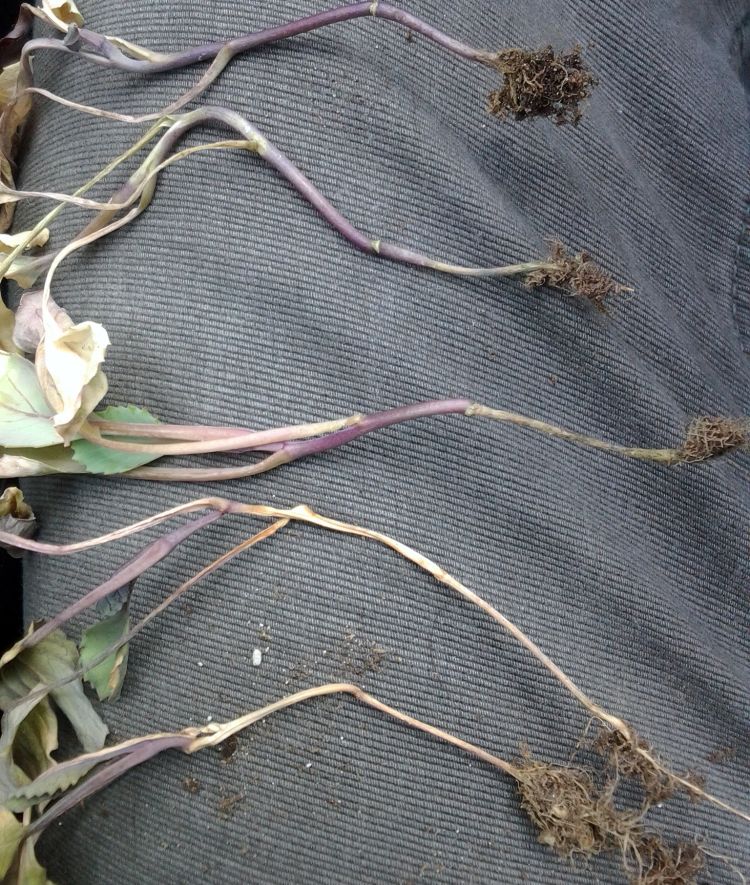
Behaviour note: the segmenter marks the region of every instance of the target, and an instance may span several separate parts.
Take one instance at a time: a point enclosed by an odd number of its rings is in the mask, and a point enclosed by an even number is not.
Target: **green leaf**
[[[113,474],[126,472],[155,460],[159,456],[153,455],[115,451],[83,439],[72,442],[75,460],[85,468],[86,472],[94,474]],[[158,420],[146,410],[132,405],[126,406],[111,406],[95,413],[92,417],[110,421],[133,424],[159,424]],[[115,440],[137,442],[138,438],[110,436]]]
[[[79,657],[75,644],[60,630],[56,630],[36,645],[24,649],[5,664],[0,671],[0,708],[6,709],[12,702],[24,697],[40,683],[48,687],[75,672],[79,666]],[[84,691],[81,679],[76,678],[50,691],[51,697],[71,723],[82,746],[87,752],[97,750],[103,746],[108,730],[96,712]]]
[[[36,448],[59,444],[61,439],[54,426],[52,419],[53,411],[45,398],[38,380],[34,364],[17,354],[12,354],[0,351],[0,446],[5,447],[19,446]]]
[[[79,647],[81,665],[84,667],[116,642],[129,631],[130,623],[127,601],[119,611],[88,628],[83,634]],[[101,663],[87,670],[84,675],[85,680],[95,689],[100,700],[116,700],[120,693],[126,672],[128,656],[128,645],[124,645]]]

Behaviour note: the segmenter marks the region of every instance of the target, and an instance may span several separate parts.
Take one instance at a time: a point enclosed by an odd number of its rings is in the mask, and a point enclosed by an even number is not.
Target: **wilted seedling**
[[[65,199],[88,206],[97,205],[102,207],[98,216],[82,229],[75,239],[63,250],[19,264],[18,249],[0,265],[0,275],[12,276],[31,286],[43,272],[48,271],[47,290],[51,274],[63,258],[80,248],[131,222],[147,208],[152,199],[159,173],[167,166],[197,151],[229,147],[243,149],[260,157],[294,188],[332,227],[358,251],[420,269],[472,278],[519,278],[532,287],[547,286],[577,295],[601,309],[604,298],[612,292],[629,290],[614,281],[594,264],[586,252],[571,258],[559,244],[548,258],[484,267],[461,265],[430,257],[422,253],[364,233],[353,225],[278,148],[273,145],[248,121],[233,111],[218,107],[204,107],[192,112],[171,117],[166,131],[141,165],[104,206],[70,196]],[[239,139],[211,143],[173,152],[177,144],[191,129],[208,124],[216,124],[229,128],[239,135]],[[6,199],[22,199],[29,195],[39,196],[40,192],[29,194],[7,189]],[[43,196],[58,199],[61,195],[41,192]],[[122,209],[127,209],[125,216],[117,217]]]
[[[53,41],[41,39],[29,41],[21,59],[28,70],[31,56],[40,49],[62,51],[95,62],[99,66],[145,75],[180,69],[211,60],[209,68],[193,87],[168,106],[157,111],[139,115],[121,114],[67,100],[49,91],[32,87],[27,92],[35,92],[66,105],[95,115],[132,123],[154,120],[176,112],[201,95],[218,77],[235,56],[324,27],[364,18],[382,19],[406,28],[409,34],[422,36],[449,53],[471,63],[477,63],[502,74],[503,87],[489,95],[489,111],[501,119],[510,113],[517,119],[551,116],[557,122],[577,122],[581,115],[580,103],[587,98],[596,81],[582,60],[580,46],[565,53],[555,53],[550,46],[532,53],[517,48],[492,51],[473,47],[448,35],[414,15],[381,0],[366,0],[331,9],[223,42],[218,41],[171,53],[155,52],[122,39],[103,35],[83,26],[82,18],[72,2],[58,3],[54,10],[48,4],[37,14],[53,27],[67,31],[65,40]]]
[[[605,710],[590,698],[517,626],[482,598],[421,553],[381,533],[319,515],[304,505],[289,509],[213,498],[199,500],[164,512],[104,536],[70,545],[53,545],[0,534],[0,541],[23,549],[51,555],[67,555],[145,530],[178,515],[208,509],[208,513],[148,545],[106,581],[28,634],[0,658],[0,668],[62,627],[74,617],[128,585],[152,565],[160,561],[198,530],[226,514],[245,515],[272,521],[271,525],[229,550],[175,590],[146,617],[88,663],[88,667],[96,666],[124,646],[159,613],[202,578],[260,542],[273,536],[291,520],[321,527],[328,530],[372,540],[393,550],[486,614],[519,642],[587,711],[603,727],[618,734],[617,743],[610,743],[606,749],[608,758],[629,759],[630,770],[619,764],[618,773],[637,776],[651,795],[656,795],[651,785],[659,781],[668,784],[672,790],[683,789],[749,821],[750,815],[735,809],[704,791],[702,787],[686,776],[680,776],[669,770],[655,755],[652,749],[625,720]]]

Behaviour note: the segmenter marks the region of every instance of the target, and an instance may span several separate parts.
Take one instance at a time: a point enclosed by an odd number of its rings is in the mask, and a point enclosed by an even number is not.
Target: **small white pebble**
[[[205,664],[201,661],[198,661],[197,664],[198,667],[203,667],[204,665]]]
[[[262,661],[262,652],[260,648],[255,648],[252,655],[252,666],[256,667],[260,666]]]
[[[313,763],[311,762],[309,762],[305,764],[305,768],[308,769],[310,769],[311,768]]]
[[[207,714],[206,720],[207,722],[211,722],[213,720],[213,716],[209,714],[208,716]]]

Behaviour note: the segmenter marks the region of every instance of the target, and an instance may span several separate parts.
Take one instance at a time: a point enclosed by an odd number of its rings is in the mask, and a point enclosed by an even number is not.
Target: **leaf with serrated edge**
[[[91,661],[119,640],[131,628],[127,600],[120,610],[96,623],[84,631],[79,647],[81,667],[85,667]],[[84,679],[95,689],[100,700],[116,700],[120,693],[127,669],[128,645],[124,645],[108,658],[85,672]]]
[[[0,740],[0,804],[4,804],[6,798],[48,769],[54,762],[51,755],[58,746],[57,733],[57,718],[46,696],[42,694],[30,700],[23,700],[3,715]],[[32,688],[33,693],[45,689],[40,683]]]
[[[15,649],[10,650],[3,656],[7,662],[0,672],[0,697],[6,707],[9,694],[15,693],[17,698],[23,697],[37,684],[52,685],[76,671],[79,665],[78,653],[75,644],[65,636],[61,630],[56,630],[36,645],[25,649],[12,658]],[[81,680],[78,678],[50,691],[51,697],[71,723],[81,744],[86,751],[97,750],[103,746],[108,730],[85,694]],[[19,690],[19,686],[25,686],[27,691]]]

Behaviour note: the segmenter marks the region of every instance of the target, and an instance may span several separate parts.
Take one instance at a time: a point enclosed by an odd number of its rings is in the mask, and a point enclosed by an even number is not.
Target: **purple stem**
[[[368,433],[396,424],[424,417],[451,414],[463,414],[473,401],[466,399],[425,401],[367,415],[355,425],[320,437],[307,440],[297,440],[284,443],[281,449],[287,461],[321,453],[348,443]]]
[[[151,74],[178,69],[213,59],[223,51],[228,59],[238,54],[330,25],[365,17],[375,17],[398,24],[420,34],[453,54],[469,60],[488,64],[494,53],[474,48],[451,37],[415,16],[388,3],[365,1],[336,7],[281,25],[264,29],[226,41],[217,41],[193,47],[167,55],[160,55],[152,59],[136,59],[125,54],[105,36],[83,27],[77,30],[80,45],[90,48],[91,52],[80,52],[84,57],[99,64],[133,73]]]
[[[357,424],[316,438],[290,441],[280,444],[276,452],[256,463],[232,468],[194,468],[142,467],[126,472],[125,476],[136,479],[198,481],[212,481],[220,478],[225,479],[243,478],[260,474],[298,459],[330,450],[346,444],[368,433],[396,424],[424,417],[452,414],[464,414],[472,404],[472,400],[462,398],[426,401],[407,405],[363,416]]]
[[[167,556],[181,543],[192,534],[224,516],[223,511],[212,511],[184,525],[149,544],[107,580],[84,595],[37,629],[26,636],[18,645],[18,651],[36,645],[66,622],[128,584]]]
[[[30,824],[25,834],[26,838],[42,831],[51,823],[73,807],[101,790],[133,768],[169,749],[186,750],[194,738],[189,735],[172,734],[150,738],[139,742],[133,747],[127,749],[125,755],[96,770],[87,779],[65,794],[50,808]],[[72,761],[81,763],[80,759]]]
[[[112,203],[125,203],[137,190],[150,170],[167,158],[178,141],[190,130],[199,125],[217,122],[234,130],[254,146],[254,151],[292,185],[299,194],[342,236],[359,251],[420,268],[428,268],[461,276],[504,277],[525,273],[539,266],[547,266],[546,262],[529,262],[524,264],[487,267],[467,267],[445,263],[409,249],[368,237],[354,226],[281,151],[269,142],[252,124],[237,113],[222,107],[204,107],[181,116],[162,137],[152,151],[148,159],[111,198]],[[116,214],[116,210],[102,210],[76,237],[83,238],[105,226]],[[55,257],[54,252],[30,262],[40,273],[50,266]],[[141,212],[147,206],[157,182],[151,178],[141,198]]]

